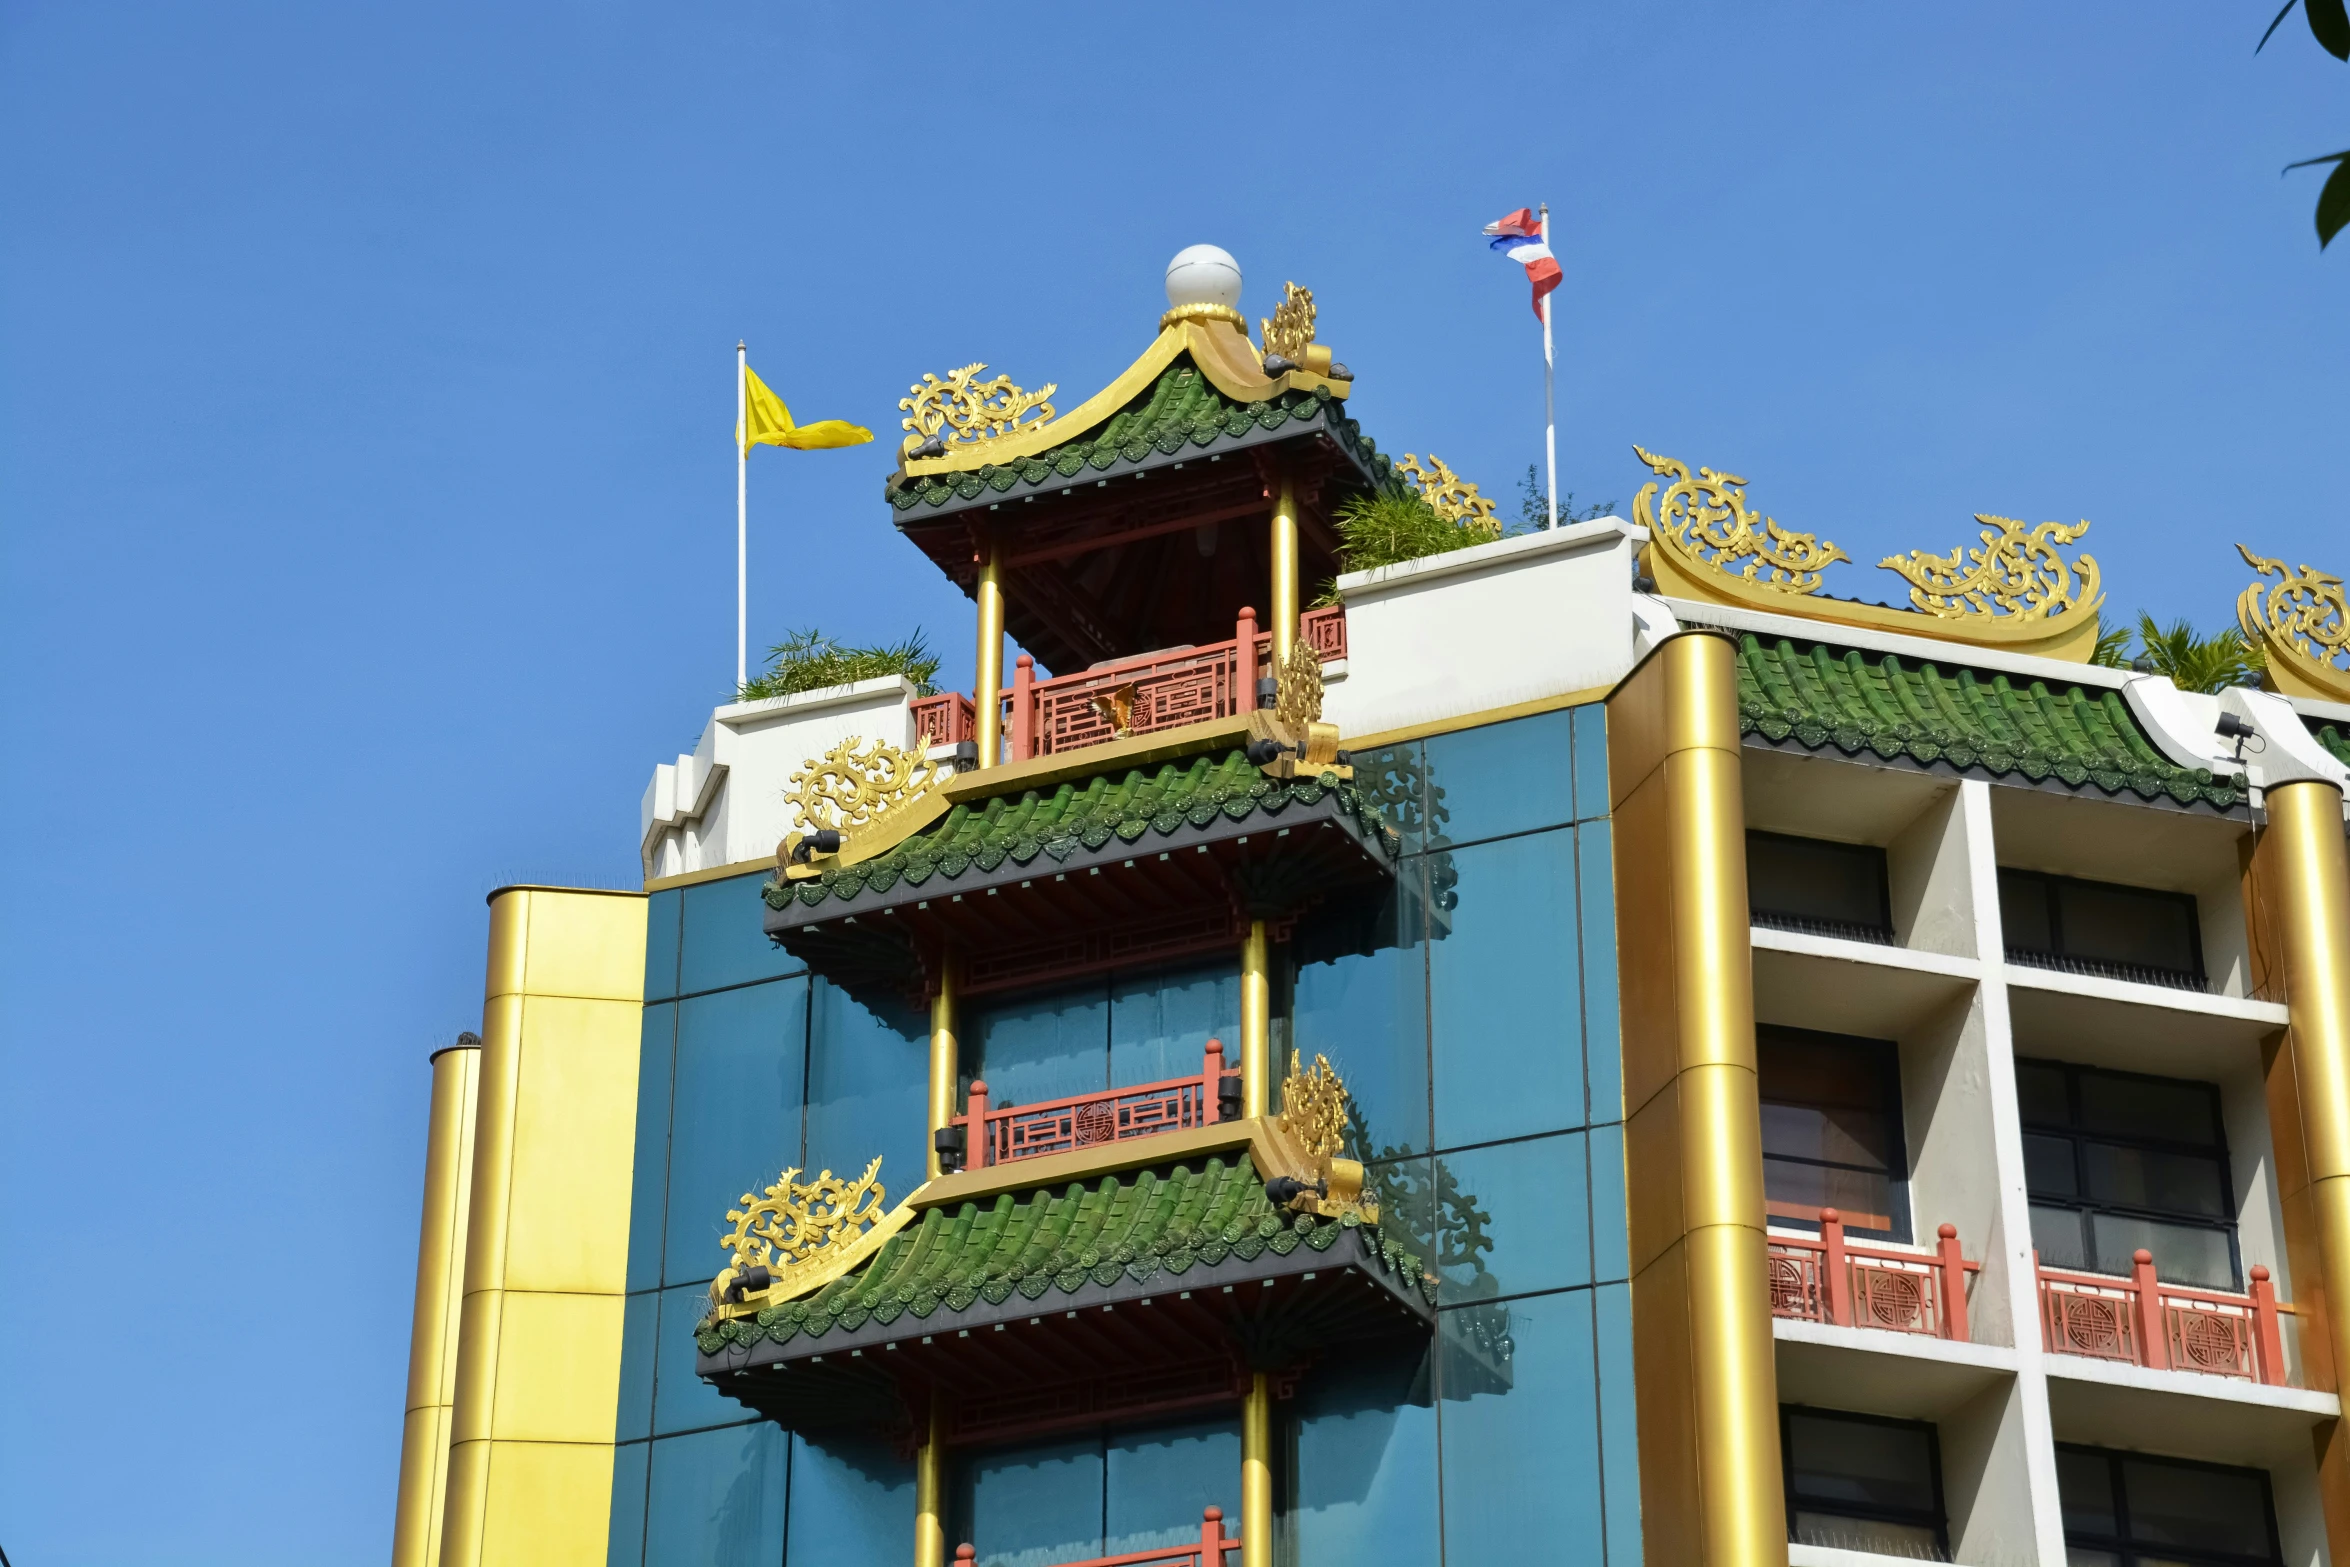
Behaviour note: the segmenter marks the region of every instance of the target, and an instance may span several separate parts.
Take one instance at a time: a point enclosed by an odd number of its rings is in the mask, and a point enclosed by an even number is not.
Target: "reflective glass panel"
[[[2063,950],[2071,957],[2189,973],[2200,971],[2192,900],[2168,894],[2075,881],[2059,881],[2055,884]]]
[[[667,999],[676,995],[680,949],[682,890],[675,888],[652,894],[647,898],[647,936],[645,998],[648,1002]]]
[[[761,1421],[659,1440],[650,1444],[645,1567],[774,1567],[784,1549],[787,1440],[780,1427]]]
[[[2067,1138],[2026,1134],[2023,1139],[2028,1191],[2038,1195],[2071,1197],[2077,1194],[2074,1142]]]
[[[2125,1206],[2154,1208],[2177,1213],[2225,1217],[2229,1210],[2226,1179],[2217,1159],[2086,1141],[2083,1146],[2089,1197]]]
[[[1589,1135],[1594,1278],[1602,1281],[1628,1278],[1626,1180],[1621,1123],[1593,1128]]]
[[[1316,1053],[1327,1054],[1345,1082],[1367,1146],[1356,1151],[1365,1159],[1428,1148],[1430,1110],[1426,998],[1426,949],[1405,926],[1407,907],[1416,907],[1421,862],[1406,860],[1399,874],[1403,885],[1383,899],[1357,944],[1300,945],[1292,990],[1293,1043],[1309,1063]]]
[[[2161,1141],[2213,1146],[2219,1142],[2217,1096],[2207,1084],[2093,1071],[2079,1073],[2081,1124],[2086,1130]]]
[[[1497,1305],[1468,1307],[1441,1313],[1439,1326],[1445,1541],[1447,1562],[1591,1561],[1604,1551],[1591,1290],[1576,1290]],[[1506,1498],[1541,1498],[1541,1506],[1499,1505]]]
[[[1576,830],[1582,954],[1581,974],[1589,1116],[1594,1121],[1620,1120],[1623,1115],[1617,989],[1617,958],[1614,927],[1611,824],[1606,819],[1585,823]]]
[[[1196,1420],[1111,1431],[1105,1440],[1105,1555],[1115,1555],[1198,1542],[1202,1537],[1204,1509],[1212,1505],[1224,1512],[1228,1533],[1239,1534],[1241,1438],[1237,1413]]]
[[[1098,1435],[977,1452],[961,1460],[962,1504],[957,1512],[967,1523],[955,1542],[975,1545],[979,1567],[1046,1567],[1101,1555],[1104,1522],[1103,1453]]]
[[[2108,1455],[2061,1447],[2056,1452],[2058,1485],[2064,1527],[2068,1534],[2083,1533],[2102,1538],[2115,1536],[2118,1529],[2111,1463]]]
[[[791,1457],[791,1503],[785,1561],[791,1567],[872,1567],[878,1563],[893,1563],[905,1557],[914,1528],[914,1463],[896,1456],[886,1441],[829,1436],[821,1442],[794,1436]]]
[[[615,1440],[623,1442],[650,1436],[659,1303],[658,1294],[629,1295],[624,1306],[622,1355],[616,1413]]]
[[[2127,1456],[2119,1463],[2131,1541],[2144,1545],[2227,1552],[2265,1558],[2272,1552],[2270,1506],[2267,1485],[2259,1472],[2170,1464]]]
[[[612,1500],[609,1519],[607,1567],[639,1567],[644,1556],[649,1448],[648,1443],[636,1442],[614,1448]]]
[[[1886,865],[1883,849],[1750,830],[1745,836],[1750,908],[1757,917],[1891,934]]]
[[[1575,777],[1575,811],[1579,821],[1603,817],[1609,812],[1609,788],[1604,703],[1591,703],[1572,710]]]
[[[1115,977],[1110,988],[1109,1018],[1110,1086],[1120,1087],[1199,1075],[1203,1069],[1205,1044],[1211,1036],[1223,1042],[1226,1066],[1239,1069],[1239,976],[1237,963],[1222,962],[1211,965]]]
[[[678,993],[684,995],[803,971],[803,965],[769,941],[763,930],[764,904],[760,890],[767,877],[763,872],[681,888],[682,911]]]
[[[745,1191],[758,1191],[801,1160],[808,980],[796,978],[690,998],[678,1004],[678,1039],[671,1129],[664,1267],[665,1283],[709,1282],[723,1257],[718,1243],[728,1228],[724,1216]]]
[[[2158,1276],[2164,1281],[2221,1290],[2237,1288],[2230,1238],[2227,1231],[2170,1224],[2162,1221],[2107,1213],[2090,1215],[2099,1272],[2129,1274],[2135,1251],[2142,1248],[2152,1253]]]
[[[1635,1567],[1643,1561],[1640,1527],[1636,1398],[1633,1369],[1631,1298],[1628,1284],[1603,1284],[1594,1290],[1607,1546],[1607,1558],[1612,1567]]]
[[[1586,1137],[1568,1133],[1442,1155],[1434,1163],[1451,1190],[1439,1189],[1440,1301],[1445,1304],[1583,1285],[1590,1279]]]
[[[1786,1423],[1786,1460],[1790,1486],[1798,1503],[1830,1508],[1839,1504],[1929,1515],[1937,1510],[1937,1482],[1929,1427],[1903,1422],[1857,1420],[1789,1410]]]
[[[751,1419],[751,1411],[695,1374],[697,1347],[693,1334],[708,1307],[708,1279],[698,1285],[675,1286],[651,1298],[658,1303],[653,1342],[653,1432],[657,1436]],[[708,1271],[715,1276],[716,1263]]]
[[[1431,817],[1430,847],[1442,847],[1569,823],[1575,818],[1571,709],[1429,737],[1424,743]]]
[[[2029,1209],[2033,1243],[2044,1266],[2083,1271],[2092,1267],[2094,1255],[2085,1234],[2085,1215],[2074,1209],[2035,1204]]]
[[[882,1182],[893,1200],[913,1190],[924,1177],[929,1028],[927,1015],[901,1002],[877,997],[872,1007],[819,978],[811,991],[805,1168],[849,1174],[862,1171],[873,1156],[883,1155]]]
[[[672,1003],[647,1006],[643,1012],[635,1128],[626,1286],[631,1292],[656,1288],[660,1285],[669,1169],[669,1141],[672,1111],[671,1100],[677,1007]]]
[[[1401,835],[1403,853],[1414,853],[1425,847],[1424,758],[1421,743],[1414,741],[1377,749],[1355,751],[1353,764],[1356,786]]]
[[[1436,1475],[1437,1416],[1432,1406],[1430,1352],[1424,1348],[1408,1353],[1399,1346],[1385,1353],[1327,1360],[1301,1381],[1295,1409],[1295,1479],[1290,1515],[1297,1563],[1379,1562],[1392,1567],[1437,1567],[1439,1560]]]
[[[1108,1086],[1109,1002],[1107,984],[1097,981],[1041,996],[1020,996],[974,1005],[970,1029],[974,1051],[966,1059],[966,1080],[975,1075],[987,1082],[991,1106],[1029,1104],[1100,1091]]]
[[[1446,857],[1458,878],[1447,936],[1430,944],[1437,1147],[1457,1146],[1583,1125],[1584,1077],[1577,999],[1580,984],[1573,832],[1553,831],[1451,851]]]

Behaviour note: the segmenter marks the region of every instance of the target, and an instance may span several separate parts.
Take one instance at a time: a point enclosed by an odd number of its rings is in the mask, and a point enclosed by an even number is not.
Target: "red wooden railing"
[[[1224,1531],[1222,1509],[1212,1506],[1204,1508],[1200,1541],[1191,1544],[1095,1558],[1063,1564],[1056,1567],[1223,1567],[1224,1553],[1240,1550],[1240,1538]],[[976,1549],[971,1543],[960,1544],[955,1551],[955,1567],[976,1567]]]
[[[1118,736],[1121,717],[1126,735],[1144,734],[1250,711],[1255,707],[1257,682],[1272,673],[1271,634],[1259,631],[1253,609],[1242,608],[1231,640],[1124,660],[1041,681],[1035,680],[1033,659],[1024,653],[1016,659],[1011,688],[1002,695],[1010,761],[1016,762],[1102,743]],[[926,745],[953,745],[974,738],[976,710],[971,698],[951,692],[920,699],[912,706],[916,731]],[[1331,606],[1301,615],[1300,636],[1325,663],[1348,656],[1344,607]],[[1254,659],[1242,659],[1243,647],[1254,648]]]
[[[1941,1224],[1933,1253],[1848,1242],[1839,1210],[1821,1209],[1819,1240],[1783,1235],[1769,1236],[1770,1295],[1772,1315],[1841,1326],[1869,1327],[1967,1341],[1966,1275],[1982,1266],[1962,1258],[1954,1225]]]
[[[2155,1369],[2180,1369],[2283,1385],[2286,1375],[2279,1316],[2293,1309],[2277,1301],[2268,1269],[2257,1265],[2251,1270],[2249,1291],[2241,1295],[2159,1283],[2150,1251],[2138,1249],[2128,1279],[2037,1266],[2044,1347],[2051,1352],[2122,1361]]]
[[[1220,1119],[1219,1091],[1226,1076],[1222,1042],[1212,1039],[1206,1043],[1201,1075],[1012,1107],[990,1109],[986,1082],[976,1079],[970,1086],[967,1112],[951,1123],[966,1130],[967,1168],[978,1168],[1166,1132],[1214,1124]]]

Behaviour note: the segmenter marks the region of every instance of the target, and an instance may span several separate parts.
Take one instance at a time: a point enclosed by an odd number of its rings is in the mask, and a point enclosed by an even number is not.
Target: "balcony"
[[[2249,1292],[2237,1294],[2163,1284],[2158,1280],[2150,1251],[2138,1249],[2129,1279],[2037,1267],[2043,1343],[2048,1352],[2119,1362],[2156,1370],[2194,1371],[2281,1387],[2288,1383],[2278,1314],[2291,1314],[2293,1308],[2277,1301],[2267,1268],[2253,1266]]]
[[[1212,1505],[1204,1509],[1200,1540],[1196,1543],[1089,1559],[1054,1565],[1058,1567],[1224,1567],[1224,1553],[1240,1550],[1240,1539],[1224,1531],[1222,1510]],[[976,1567],[977,1549],[970,1543],[959,1544],[955,1553],[956,1567]]]
[[[1776,1234],[1769,1236],[1771,1309],[1774,1316],[1835,1326],[1873,1328],[1967,1342],[1967,1274],[1978,1271],[1982,1264],[1962,1259],[1954,1225],[1940,1225],[1937,1246],[1933,1252],[1849,1242],[1838,1210],[1821,1209],[1819,1240]]]
[[[984,1080],[970,1084],[967,1113],[954,1118],[951,1125],[961,1132],[966,1168],[981,1169],[1045,1155],[1068,1153],[1165,1132],[1194,1129],[1239,1117],[1240,1076],[1226,1071],[1221,1041],[1208,1041],[1200,1075],[1017,1106],[990,1107]]]
[[[1003,732],[1008,738],[1009,762],[1017,763],[1130,737],[1254,711],[1258,681],[1273,674],[1271,635],[1258,630],[1252,611],[1242,610],[1230,640],[1157,652],[1100,664],[1072,674],[1035,681],[1032,658],[1024,654],[1017,660],[1011,689],[1003,695]],[[975,738],[975,705],[970,697],[952,691],[919,700],[912,709],[917,732],[927,746],[953,746]],[[1327,663],[1347,657],[1344,607],[1332,606],[1302,615],[1299,635]],[[1255,658],[1244,672],[1239,649],[1254,648]]]

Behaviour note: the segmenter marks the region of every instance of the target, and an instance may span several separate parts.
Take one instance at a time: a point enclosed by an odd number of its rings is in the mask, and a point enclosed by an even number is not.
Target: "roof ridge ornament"
[[[1495,512],[1493,500],[1483,496],[1476,484],[1457,475],[1442,459],[1432,453],[1424,466],[1415,454],[1407,452],[1396,471],[1415,485],[1423,501],[1444,521],[1490,540],[1504,537],[1504,525]]]
[[[731,1263],[712,1280],[711,1297],[719,1305],[742,1305],[754,1294],[775,1302],[819,1286],[855,1266],[903,1226],[911,1210],[902,1202],[896,1211],[886,1209],[886,1190],[877,1179],[883,1159],[878,1154],[855,1180],[836,1176],[827,1167],[811,1182],[799,1182],[800,1168],[791,1166],[757,1198],[747,1191],[725,1217],[734,1229],[718,1243],[731,1254]]]
[[[1659,497],[1655,481],[1642,486],[1634,501],[1634,522],[1658,538],[1669,538],[1688,558],[1728,575],[1739,562],[1745,563],[1735,574],[1749,581],[1761,580],[1802,595],[1819,592],[1825,566],[1850,559],[1838,545],[1780,527],[1772,517],[1760,517],[1760,529],[1745,503],[1745,478],[1703,466],[1693,476],[1687,465],[1673,458],[1654,455],[1635,444],[1634,451],[1654,472],[1674,479]],[[1757,579],[1757,571],[1767,568],[1768,576]]]
[[[2350,610],[2343,579],[2304,564],[2290,571],[2282,560],[2258,556],[2239,541],[2238,553],[2260,576],[2280,579],[2269,585],[2256,580],[2244,589],[2237,602],[2239,628],[2247,638],[2266,652],[2268,684],[2285,695],[2350,703]]]
[[[1884,558],[1878,565],[1911,581],[1910,601],[1921,612],[1947,618],[1990,618],[2004,616],[2019,620],[2047,618],[2099,600],[2100,569],[2093,557],[2083,554],[2077,560],[2078,577],[2054,546],[2075,544],[2092,526],[2086,518],[2074,526],[2049,521],[2030,527],[2018,520],[1976,513],[1982,531],[1978,547],[1955,547],[1945,556],[1921,550]]]
[[[984,381],[974,379],[987,363],[977,361],[950,371],[944,379],[927,371],[897,405],[909,415],[900,423],[910,433],[900,448],[903,454],[942,455],[949,444],[971,444],[1000,438],[1031,424],[1049,424],[1056,414],[1050,398],[1057,390],[1057,383],[1049,383],[1034,392],[1024,390],[1002,374]]]

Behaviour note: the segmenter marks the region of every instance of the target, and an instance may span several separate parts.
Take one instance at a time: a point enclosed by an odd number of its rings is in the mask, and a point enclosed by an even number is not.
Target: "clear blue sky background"
[[[1383,447],[1440,454],[1508,499],[1541,446],[1539,349],[1522,278],[1477,238],[1486,219],[1547,197],[1558,217],[1561,468],[1579,497],[1631,502],[1634,442],[1748,475],[1757,504],[1860,558],[1966,540],[1970,512],[2092,520],[2115,606],[2220,623],[2245,575],[2230,541],[2350,571],[2343,500],[2350,252],[2320,258],[2310,224],[2318,177],[2279,166],[2350,142],[2350,78],[2293,23],[2255,60],[2270,6],[1177,7],[124,6],[0,5],[0,557],[6,728],[6,1078],[0,1092],[0,1541],[17,1563],[371,1563],[389,1550],[431,1048],[478,1021],[487,889],[509,879],[633,883],[638,801],[654,763],[691,745],[732,674],[732,345],[807,417],[850,416],[891,436],[910,380],[974,359],[1081,399],[1151,340],[1167,256],[1204,239],[1239,256],[1260,314],[1290,277],[1316,289],[1323,336],[1360,375],[1354,408]],[[925,629],[968,679],[969,609],[888,526],[883,447],[753,459],[753,642],[811,623],[857,639]],[[1894,579],[1847,566],[1838,591],[1881,594]]]

